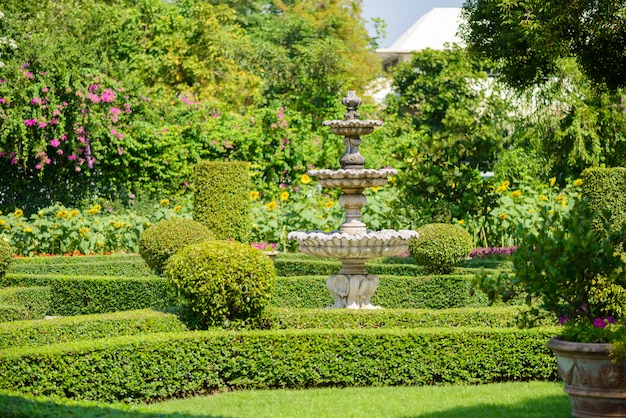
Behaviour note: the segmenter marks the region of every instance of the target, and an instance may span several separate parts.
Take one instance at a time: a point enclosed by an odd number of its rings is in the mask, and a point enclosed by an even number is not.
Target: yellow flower
[[[371,187],[371,190],[374,192],[378,192],[376,191],[380,190],[380,186],[373,186],[375,187]]]
[[[529,213],[536,213],[537,211],[533,209],[529,209],[528,212]]]
[[[564,198],[561,203],[562,207],[566,207],[567,206],[567,202]]]
[[[503,182],[502,186],[505,186],[503,187],[508,188],[510,186],[510,182],[507,180]]]
[[[558,202],[562,202],[565,198],[565,196],[561,195],[558,196],[554,199]]]
[[[168,206],[170,202],[169,199],[163,199],[160,201],[160,205],[164,206]]]
[[[19,217],[23,216],[23,211],[20,209],[16,209],[14,212],[14,216]]]
[[[285,191],[283,191],[280,196],[280,200],[285,201],[289,198],[289,192]]]
[[[264,205],[267,209],[271,211],[275,209],[276,208],[276,204],[275,200]]]
[[[92,207],[92,208],[87,211],[87,213],[92,215],[98,213],[102,209],[101,205],[97,204]]]
[[[511,197],[516,198],[520,197],[521,195],[522,197],[522,191],[518,190],[516,190],[511,193]]]
[[[335,205],[335,202],[331,201],[327,201],[329,202],[326,202],[325,207],[326,209],[330,209],[331,208]]]
[[[4,214],[2,212],[2,211],[0,211],[0,215]]]
[[[311,180],[309,176],[306,173],[301,176],[301,182],[304,184],[309,184]]]
[[[59,227],[59,225],[58,224],[54,224],[53,228],[56,229],[60,228]]]
[[[178,205],[174,207],[173,211],[177,213],[181,211],[182,210],[182,206],[180,205]]]
[[[503,186],[499,186],[496,190],[496,192],[500,194],[501,193],[505,191],[506,189],[507,188]]]
[[[78,216],[80,213],[80,211],[76,209],[72,209],[69,214],[69,218],[71,218],[75,216]]]
[[[33,229],[29,227],[25,227],[24,229],[23,227],[23,231],[29,233],[27,232],[32,232],[33,230]]]
[[[10,229],[11,227],[9,225],[5,225],[2,227],[6,230]]]
[[[124,226],[124,222],[116,221],[117,222],[113,222],[113,227],[117,229],[118,229],[123,226]]]
[[[143,226],[148,227],[152,225],[151,222],[148,221],[143,224],[145,225]]]
[[[389,180],[389,184],[390,183],[394,186],[398,185],[397,184],[397,180],[396,176],[390,176],[388,180]]]
[[[573,186],[575,187],[579,187],[582,186],[583,182],[583,180],[581,179],[577,179],[573,182]]]
[[[257,191],[251,191],[250,194],[250,199],[253,200],[257,200],[259,197],[259,192]]]
[[[89,228],[84,227],[79,229],[79,234],[83,237],[85,237],[90,230],[89,229]]]
[[[504,181],[496,190],[497,193],[501,193],[507,190],[510,185],[510,183],[507,179],[507,181]]]
[[[97,241],[99,242],[96,242],[96,245],[99,247],[104,247],[105,243],[101,241]]]
[[[507,216],[506,213],[501,213],[498,217],[502,220],[506,219]]]
[[[5,225],[6,223],[6,221],[2,219],[0,219],[0,225]]]
[[[64,218],[68,216],[68,214],[67,210],[64,209],[57,212],[56,217],[59,218]]]
[[[494,186],[490,185],[486,188],[490,191],[493,192],[496,190]]]
[[[543,201],[547,201],[549,199],[544,195],[540,195],[539,198],[539,200]]]
[[[551,187],[553,187],[555,185],[556,181],[556,177],[552,177],[549,181],[550,188]]]
[[[460,220],[458,220],[457,223],[461,225],[464,224],[465,221],[462,219]]]

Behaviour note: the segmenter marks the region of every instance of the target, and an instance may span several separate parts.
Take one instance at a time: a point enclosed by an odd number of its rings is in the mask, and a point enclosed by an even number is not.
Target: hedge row
[[[45,286],[37,286],[33,287],[16,287],[0,289],[0,322],[28,319],[40,319],[44,317],[49,310],[51,297],[50,292],[50,288]]]
[[[341,310],[271,308],[266,310],[258,325],[265,329],[351,329],[453,327],[514,327],[520,307],[491,307],[436,310]],[[86,339],[95,339],[126,335],[135,335],[162,332],[175,332],[188,330],[186,318],[182,316],[148,309],[105,314],[62,317],[46,320],[37,320],[10,322],[0,324],[0,350],[21,346],[37,346]],[[549,325],[557,323],[553,317],[552,321],[547,320],[541,325]]]
[[[397,329],[371,330],[203,331],[114,338],[8,350],[0,355],[0,390],[14,390],[21,393],[100,401],[147,402],[205,394],[224,389],[249,389],[408,385],[463,383],[473,384],[509,381],[556,380],[557,371],[554,357],[545,344],[549,337],[556,335],[556,329],[515,330],[511,329],[428,329]]]
[[[0,279],[0,287],[41,286],[50,286],[50,307],[47,315],[75,315],[101,313],[148,308],[163,308],[177,305],[178,301],[171,286],[164,278],[156,277],[140,277],[136,278],[101,276],[73,276],[39,275],[8,274]]]
[[[90,256],[88,257],[39,257],[33,258],[15,259],[9,268],[8,273],[19,274],[54,274],[87,276],[91,275],[98,276],[154,277],[154,273],[147,265],[141,257],[137,256],[108,256],[108,258],[102,257]]]
[[[467,275],[446,275],[442,276],[407,277],[395,276],[380,276],[380,285],[371,298],[372,304],[392,309],[414,309],[425,308],[440,309],[462,307],[479,307],[488,305],[488,299],[483,293],[477,292],[471,296],[469,286],[473,276]],[[308,277],[280,277],[271,302],[271,306],[291,308],[318,308],[333,305],[333,299],[326,286],[327,275]]]
[[[0,324],[0,350],[22,346],[36,346],[80,340],[95,339],[127,335],[137,335],[162,332],[172,332],[187,331],[188,329],[184,322],[177,315],[148,309],[116,312],[115,313],[61,317],[51,319],[8,322]]]

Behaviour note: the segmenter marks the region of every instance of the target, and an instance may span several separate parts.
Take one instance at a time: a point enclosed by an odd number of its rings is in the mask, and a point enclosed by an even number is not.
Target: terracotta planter
[[[614,364],[608,356],[610,344],[568,342],[554,337],[546,345],[553,350],[557,358],[559,373],[565,384],[564,391],[568,394],[572,407],[572,417],[626,417],[626,364],[623,360]]]

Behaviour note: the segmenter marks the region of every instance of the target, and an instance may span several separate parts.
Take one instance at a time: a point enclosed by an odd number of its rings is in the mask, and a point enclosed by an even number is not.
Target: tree
[[[469,58],[463,49],[456,47],[446,51],[425,50],[415,53],[411,61],[398,66],[394,73],[393,86],[398,95],[397,100],[392,100],[387,111],[392,126],[384,129],[393,129],[393,125],[401,124],[391,146],[401,173],[399,179],[404,198],[403,205],[410,207],[418,214],[418,222],[445,222],[482,212],[488,205],[485,182],[480,173],[492,169],[496,157],[506,143],[505,129],[508,122],[507,107],[498,92],[498,86],[490,81],[480,62]]]
[[[463,15],[467,22],[462,33],[470,51],[495,62],[501,70],[505,81],[516,87],[532,85],[558,73],[558,59],[568,57],[574,57],[590,80],[614,90],[626,84],[626,4],[620,1],[608,0],[566,0],[560,1],[528,0],[467,0],[464,6]]]

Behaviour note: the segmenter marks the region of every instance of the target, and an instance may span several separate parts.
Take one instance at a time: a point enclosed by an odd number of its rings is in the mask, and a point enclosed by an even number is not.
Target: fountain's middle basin
[[[337,231],[327,233],[320,231],[305,232],[299,231],[288,233],[288,239],[298,241],[300,251],[307,254],[322,257],[345,259],[366,259],[397,255],[407,251],[409,240],[418,237],[417,231],[409,230],[382,230],[378,231],[367,231],[363,233],[353,234]]]

